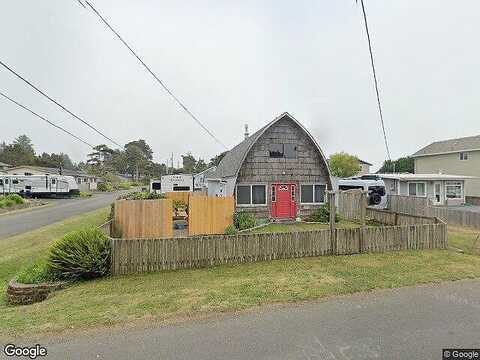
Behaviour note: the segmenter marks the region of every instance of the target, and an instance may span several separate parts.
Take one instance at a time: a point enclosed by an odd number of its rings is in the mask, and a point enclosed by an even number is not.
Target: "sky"
[[[253,132],[287,110],[311,132],[326,155],[341,151],[354,154],[378,168],[386,158],[361,8],[354,0],[275,0],[236,1],[216,0],[135,0],[90,0],[94,5],[188,108],[230,149],[242,140],[246,123]],[[152,146],[155,161],[164,162],[174,154],[175,164],[186,151],[207,160],[224,150],[174,102],[91,10],[83,8],[76,0],[3,0],[0,16],[0,59],[84,119],[121,144],[143,138]],[[479,134],[478,85],[480,81],[480,51],[478,47],[480,1],[464,0],[459,3],[443,0],[365,0],[376,65],[387,135],[392,158],[410,155],[432,141]],[[91,149],[0,97],[0,141],[10,142],[21,133],[32,139],[37,152],[67,152],[75,162],[84,161]],[[105,139],[61,110],[0,66],[0,90],[92,144],[106,143]]]

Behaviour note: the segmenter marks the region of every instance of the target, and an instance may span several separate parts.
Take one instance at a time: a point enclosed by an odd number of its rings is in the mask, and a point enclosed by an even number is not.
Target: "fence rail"
[[[446,223],[440,222],[436,224],[426,224],[380,227],[368,227],[345,229],[305,231],[296,232],[198,236],[185,238],[159,239],[111,239],[112,249],[112,274],[116,275],[188,268],[197,268],[230,263],[241,263],[313,256],[354,254],[364,252],[380,252],[396,250],[446,248],[447,244]]]
[[[446,222],[450,225],[454,225],[466,227],[471,227],[476,229],[480,229],[480,212],[469,211],[467,208],[461,210],[453,209],[446,207],[432,206],[426,198],[396,195],[388,195],[388,207],[393,212],[399,212],[407,214],[420,215],[427,217],[434,217],[439,218]]]

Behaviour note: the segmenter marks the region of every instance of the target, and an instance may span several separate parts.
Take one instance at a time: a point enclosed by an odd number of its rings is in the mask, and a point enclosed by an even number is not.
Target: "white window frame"
[[[423,197],[427,197],[427,182],[425,181],[411,181],[407,183],[407,192],[408,196]],[[424,187],[425,191],[424,195],[418,195],[418,186],[416,186],[416,195],[410,195],[410,184],[413,184],[411,183],[418,184],[424,184]]]
[[[268,188],[267,184],[263,183],[239,183],[241,184],[236,184],[235,193],[235,202],[237,207],[260,207],[267,206],[268,202]],[[250,190],[250,204],[238,204],[238,186],[249,186]],[[261,204],[253,204],[253,186],[263,186],[265,189],[265,203]]]
[[[445,195],[444,195],[446,200],[451,199],[464,199],[464,182],[460,181],[445,181],[445,190],[444,188]],[[447,197],[447,188],[450,186],[458,186],[459,183],[461,187],[461,195],[459,198],[455,197],[456,198],[451,198]]]
[[[469,153],[467,152],[461,152],[460,151],[459,156],[460,161],[468,161],[469,157]]]
[[[299,200],[300,204],[305,205],[321,205],[326,203],[327,191],[327,187],[326,183],[300,183],[299,186]],[[312,186],[313,196],[313,200],[314,202],[302,202],[302,186]],[[314,187],[316,185],[321,186],[325,186],[325,192],[324,201],[322,202],[315,202],[315,190]]]

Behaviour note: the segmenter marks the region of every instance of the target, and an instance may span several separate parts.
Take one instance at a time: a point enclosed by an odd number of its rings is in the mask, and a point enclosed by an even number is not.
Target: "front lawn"
[[[32,305],[15,307],[7,306],[3,295],[0,301],[0,338],[10,338],[17,336],[40,335],[46,333],[137,322],[163,321],[217,312],[243,310],[271,303],[302,301],[381,288],[391,288],[433,282],[480,277],[480,256],[444,250],[411,251],[343,256],[294,259],[225,266],[194,270],[183,270],[149,274],[113,277],[76,284],[57,293],[46,301]],[[0,278],[6,282],[15,274],[18,268],[41,254],[49,243],[67,231],[89,224],[99,225],[108,212],[104,209],[60,223],[51,225],[34,232],[0,241]],[[457,247],[463,246],[467,248],[475,233],[469,231],[454,229],[448,234]],[[4,293],[4,285],[0,290]]]
[[[284,232],[301,231],[312,230],[329,229],[329,224],[319,223],[284,223],[286,224],[278,223],[272,223],[260,228],[250,231],[255,233],[280,232]],[[353,228],[361,226],[356,223],[343,220],[335,224],[337,228]]]

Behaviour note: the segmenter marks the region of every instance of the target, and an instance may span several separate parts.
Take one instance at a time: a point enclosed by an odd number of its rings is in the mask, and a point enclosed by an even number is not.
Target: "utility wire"
[[[120,35],[106,20],[88,0],[85,0],[86,3],[91,9],[101,20],[116,36],[127,48],[137,59],[143,66],[155,79],[163,88],[175,101],[196,123],[212,137],[215,141],[226,149],[228,149],[202,122],[195,116],[165,84],[149,67],[142,59],[132,48]]]
[[[86,125],[100,135],[114,144],[121,148],[122,148],[122,145],[110,138],[83,119],[55,100],[48,95],[22,76],[16,72],[2,61],[0,59],[0,65],[1,65],[17,77],[26,83],[42,95],[61,108],[69,114]]]
[[[374,61],[373,53],[369,31],[366,13],[364,4],[364,0],[360,0],[362,9],[365,27],[368,42],[371,64],[374,79],[376,94],[378,107],[381,123],[383,134],[386,149],[388,160],[391,160],[390,152],[386,133],[383,116],[382,108],[380,98],[378,85],[375,66]],[[358,3],[358,0],[355,1]]]
[[[44,117],[33,111],[27,107],[13,99],[1,92],[0,91],[0,95],[4,97],[6,99],[20,107],[29,112],[35,116],[43,120],[49,124],[62,131],[73,137],[77,140],[92,148],[94,148],[93,146],[79,137],[75,135],[69,131],[58,125],[50,121]]]

